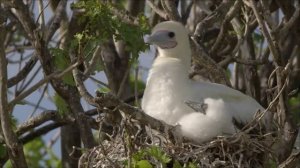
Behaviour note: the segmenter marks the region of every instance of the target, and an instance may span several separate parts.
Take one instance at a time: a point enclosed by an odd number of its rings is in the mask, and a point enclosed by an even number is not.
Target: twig
[[[299,22],[300,10],[300,2],[296,1],[295,3],[296,9],[293,15],[284,25],[285,26],[281,28],[283,29],[280,29],[279,33],[280,35],[284,34],[288,34],[290,29],[298,22]]]
[[[135,102],[136,106],[140,108],[141,107],[138,100],[139,100],[138,97],[138,78],[139,68],[140,67],[136,66],[135,71],[135,77],[134,86],[134,90]]]
[[[234,4],[230,9],[226,15],[222,24],[220,33],[219,33],[217,38],[215,42],[210,51],[210,53],[215,53],[219,47],[222,42],[223,37],[225,36],[225,32],[226,32],[228,28],[228,24],[234,17],[235,16],[238,14],[238,10],[240,10],[240,5],[241,7],[242,2],[241,0],[237,0]]]
[[[168,19],[168,16],[166,12],[162,10],[157,6],[156,6],[152,0],[147,0],[146,2],[152,9],[154,11],[161,17],[166,20]]]
[[[29,142],[35,138],[45,134],[52,130],[53,130],[62,126],[66,124],[65,122],[57,122],[55,123],[51,123],[47,125],[41,127],[33,131],[28,134],[27,134],[24,136],[19,138],[19,141],[25,144]]]
[[[232,86],[231,85],[230,81],[226,78],[226,74],[224,70],[225,69],[223,69],[217,65],[213,59],[209,57],[208,53],[204,51],[204,49],[196,42],[195,37],[191,37],[192,47],[192,51],[193,57],[196,65],[199,65],[205,68],[210,72],[213,74],[215,82],[225,84],[228,86]]]
[[[91,73],[93,69],[94,71],[95,66],[100,63],[99,59],[102,57],[100,57],[101,53],[101,47],[99,44],[95,49],[92,57],[88,66],[88,68],[87,66],[83,74],[86,76],[89,76]]]
[[[47,76],[25,91],[23,92],[15,98],[9,103],[9,106],[12,107],[20,101],[26,97],[31,94],[41,86],[53,79],[58,79],[62,78],[65,74],[69,72],[79,65],[79,63],[75,63],[64,70],[63,72],[59,73],[53,73]]]
[[[9,80],[8,78],[8,88],[12,87],[13,86],[25,78],[30,72],[35,65],[37,61],[38,60],[36,56],[33,56],[25,65],[22,70],[19,71],[15,76],[10,78]]]
[[[65,9],[67,4],[67,0],[60,0],[55,10],[53,20],[52,18],[51,23],[48,29],[47,30],[45,37],[45,40],[47,44],[52,37],[58,28],[59,28],[61,20],[62,20],[66,13],[65,14]]]
[[[39,108],[41,103],[44,98],[45,95],[48,88],[48,83],[44,88],[35,106],[33,110],[27,119],[27,120],[33,116],[36,112],[38,108]]]
[[[214,12],[201,21],[196,25],[196,28],[194,32],[194,36],[201,37],[205,32],[207,28],[208,27],[216,23],[217,22],[223,20],[226,15],[226,14],[232,5],[235,1],[230,1],[231,0],[227,1],[223,1]]]
[[[91,76],[89,76],[90,79],[96,83],[103,86],[107,88],[109,88],[109,86],[105,83]]]
[[[128,78],[128,76],[130,71],[130,67],[128,67],[122,79],[117,93],[117,97],[120,98],[123,93],[123,92],[125,88],[125,84]]]
[[[77,88],[80,94],[89,104],[94,105],[95,105],[93,96],[89,93],[85,87],[82,79],[82,75],[80,75],[80,73],[79,69],[75,68],[73,70],[73,75],[76,85]]]
[[[276,47],[275,44],[273,42],[275,39],[271,37],[271,36],[268,31],[263,21],[263,19],[261,15],[260,15],[258,10],[256,6],[256,2],[254,0],[250,0],[251,6],[256,17],[260,27],[264,36],[267,40],[269,45],[268,46],[270,49],[273,56],[274,57],[276,66],[281,66],[282,64],[279,54],[280,52],[277,45]]]
[[[300,151],[293,153],[282,163],[277,167],[280,168],[293,168],[297,166],[295,165],[298,165],[300,158]]]
[[[104,94],[97,92],[97,97],[95,98],[95,102],[99,105],[97,106],[102,108],[107,107],[114,107],[119,110],[130,116],[134,119],[138,120],[142,125],[147,126],[151,126],[151,128],[155,128],[163,132],[165,131],[165,128],[170,128],[173,126],[170,126],[163,122],[149,116],[140,109],[130,105],[122,102],[116,97],[111,94]]]
[[[181,18],[179,14],[174,0],[161,0],[162,7],[163,7],[167,14],[169,19],[171,20],[180,21],[181,21]]]
[[[43,5],[44,7],[43,2],[42,0],[39,0],[38,3],[39,14],[37,20],[38,20],[41,27],[41,31],[42,29],[44,32],[45,24],[45,18],[44,11],[49,4],[49,1],[45,8],[44,9]]]
[[[31,118],[25,122],[19,125],[16,130],[17,135],[21,135],[28,131],[41,125],[48,121],[52,120],[53,121],[70,121],[73,119],[68,119],[68,117],[61,118],[63,117],[57,112],[59,111],[51,110],[47,110],[36,116]]]

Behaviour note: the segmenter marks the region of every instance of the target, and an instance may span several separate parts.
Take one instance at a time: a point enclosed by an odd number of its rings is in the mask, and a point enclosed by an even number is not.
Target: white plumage
[[[157,24],[153,30],[151,35],[147,38],[146,42],[156,45],[158,50],[158,56],[155,60],[149,73],[142,103],[142,109],[149,115],[160,120],[162,120],[171,125],[179,124],[181,133],[186,138],[199,142],[203,142],[222,134],[233,134],[236,130],[232,121],[233,116],[238,122],[246,122],[251,120],[258,109],[263,110],[263,107],[252,98],[238,91],[223,85],[213,83],[194,81],[188,78],[188,74],[191,63],[191,50],[188,37],[188,33],[182,24],[172,21],[168,21]],[[199,102],[204,102],[207,106],[206,113],[197,112],[190,107],[184,102],[188,100]]]

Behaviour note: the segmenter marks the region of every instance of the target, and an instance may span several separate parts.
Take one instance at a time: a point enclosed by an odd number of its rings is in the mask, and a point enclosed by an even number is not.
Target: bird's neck
[[[152,68],[161,66],[175,66],[173,65],[180,66],[181,69],[182,67],[181,71],[188,73],[191,66],[191,50],[186,48],[190,48],[188,45],[187,47],[185,48],[182,47],[175,50],[163,50],[159,48],[158,47],[158,52],[159,54],[155,61],[154,60],[153,66]],[[172,70],[172,68],[170,67],[171,69],[169,70]]]
[[[179,58],[166,57],[162,57],[158,56],[155,60],[149,73],[149,77],[148,80],[156,80],[162,78],[166,78],[170,79],[174,81],[178,81],[183,82],[186,80],[188,80],[188,76],[191,63],[187,60],[177,59]]]

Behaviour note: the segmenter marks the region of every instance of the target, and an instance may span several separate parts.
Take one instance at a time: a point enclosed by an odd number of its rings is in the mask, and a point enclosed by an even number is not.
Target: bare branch
[[[72,70],[79,65],[79,63],[75,63],[67,68],[62,72],[60,73],[56,73],[56,72],[51,74],[47,76],[25,91],[12,100],[9,104],[10,107],[12,107],[20,101],[32,93],[46,83],[53,79],[61,79],[64,75]]]
[[[170,20],[181,21],[181,18],[177,9],[177,7],[174,0],[161,0],[161,3],[168,16],[168,17]]]
[[[287,161],[285,161],[278,166],[278,168],[293,168],[297,166],[295,165],[299,165],[300,155],[300,151],[293,153],[285,160]]]
[[[230,9],[226,15],[223,22],[222,23],[221,29],[216,40],[216,41],[210,50],[210,53],[215,53],[219,47],[222,42],[224,35],[228,29],[228,23],[240,12],[238,12],[240,9],[242,2],[241,0],[237,0],[234,4]]]
[[[253,10],[258,22],[264,36],[267,40],[269,45],[270,50],[274,58],[276,66],[282,66],[282,61],[279,54],[280,54],[280,51],[277,45],[274,44],[275,38],[271,36],[271,35],[268,31],[265,24],[264,24],[262,16],[260,15],[256,5],[256,2],[254,0],[250,0],[251,4],[251,6]]]
[[[65,11],[67,3],[67,0],[60,0],[58,5],[56,9],[55,10],[53,19],[51,20],[52,22],[51,21],[50,26],[47,30],[47,34],[46,32],[45,39],[46,43],[48,43],[48,42],[52,37],[58,28],[59,28],[60,24],[61,21],[66,14]]]
[[[68,121],[72,121],[72,119],[67,119],[67,117],[64,117],[64,118],[60,115],[58,111],[50,110],[43,112],[37,116],[31,118],[20,125],[17,128],[16,132],[18,135],[22,135],[23,134],[31,129],[35,128],[50,120],[59,122]]]
[[[223,69],[217,65],[213,59],[209,57],[208,53],[204,51],[204,49],[198,44],[194,38],[193,36],[191,39],[192,52],[193,56],[193,61],[195,61],[195,64],[202,67],[206,68],[212,75],[214,77],[213,80],[218,83],[226,84],[227,86],[231,86],[231,84],[229,80],[226,77],[224,69]],[[197,74],[199,72],[193,72]]]
[[[147,0],[146,2],[152,9],[154,11],[161,17],[166,20],[167,20],[168,16],[166,12],[162,10],[157,6],[154,4],[153,0]]]
[[[5,142],[6,145],[8,150],[8,154],[10,159],[13,166],[13,167],[26,168],[27,166],[26,160],[24,154],[23,148],[21,144],[19,143],[16,135],[13,130],[11,123],[11,118],[10,113],[11,109],[9,107],[7,97],[8,88],[7,85],[7,62],[5,52],[4,41],[6,32],[5,27],[6,23],[6,19],[1,14],[0,19],[0,81],[1,79],[0,86],[0,113],[1,127]],[[2,10],[0,7],[0,12],[2,12]]]
[[[148,125],[152,127],[150,128],[154,128],[159,130],[163,132],[165,131],[165,128],[169,128],[172,126],[169,126],[165,123],[149,116],[140,109],[138,108],[122,102],[116,97],[111,94],[103,94],[99,92],[97,92],[97,97],[95,98],[95,102],[97,103],[99,108],[112,107],[114,107],[119,110],[130,116],[134,119],[138,120],[142,125]]]
[[[38,59],[36,58],[38,57],[33,56],[26,64],[21,71],[17,72],[19,73],[13,77],[12,76],[9,80],[8,78],[8,88],[9,88],[15,85],[26,77],[30,72],[35,65]]]

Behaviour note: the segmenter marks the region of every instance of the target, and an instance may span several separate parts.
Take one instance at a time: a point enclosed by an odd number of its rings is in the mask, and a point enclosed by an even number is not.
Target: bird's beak
[[[162,30],[163,31],[158,31],[150,35],[145,37],[145,43],[151,44],[155,44],[156,45],[162,49],[168,49],[173,48],[177,46],[177,43],[175,39],[168,36],[168,32],[169,34],[170,32]]]
[[[145,43],[152,44],[154,44],[166,42],[170,39],[169,38],[167,35],[168,32],[164,31],[159,31],[155,33],[147,36],[145,38]]]

